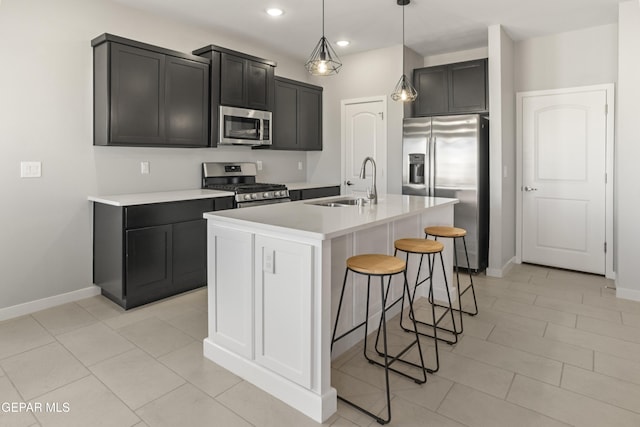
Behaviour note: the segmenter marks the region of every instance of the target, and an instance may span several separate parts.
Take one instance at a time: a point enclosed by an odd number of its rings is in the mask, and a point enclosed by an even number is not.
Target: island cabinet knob
[[[351,186],[354,185],[350,180],[346,180],[348,181],[345,181],[345,183],[347,186]]]

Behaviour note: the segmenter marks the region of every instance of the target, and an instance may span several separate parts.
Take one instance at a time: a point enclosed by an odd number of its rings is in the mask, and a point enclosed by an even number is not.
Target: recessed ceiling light
[[[336,44],[341,47],[345,47],[349,45],[350,43],[349,41],[345,40],[339,40],[341,41],[337,41]]]
[[[270,16],[277,17],[283,15],[284,11],[282,9],[276,8],[269,8],[271,9],[267,9],[266,11]]]

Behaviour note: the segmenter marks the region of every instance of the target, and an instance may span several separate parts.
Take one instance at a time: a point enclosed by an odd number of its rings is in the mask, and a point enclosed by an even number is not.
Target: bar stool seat
[[[384,368],[386,385],[387,417],[384,419],[338,394],[339,399],[355,408],[372,417],[380,424],[387,424],[391,419],[391,403],[389,379],[389,371],[396,373],[414,381],[417,385],[427,382],[427,374],[417,329],[415,333],[415,340],[410,343],[395,356],[389,354],[386,323],[386,312],[388,291],[391,286],[391,276],[398,274],[403,274],[404,292],[408,293],[410,313],[413,317],[413,298],[409,291],[406,273],[406,261],[393,256],[378,254],[364,254],[353,256],[347,259],[345,273],[331,343],[331,352],[335,343],[364,325],[364,344],[363,355],[368,362]],[[367,276],[367,291],[365,321],[336,337],[349,271]],[[381,317],[379,325],[377,338],[379,338],[382,329],[383,345],[383,351],[376,350],[379,356],[384,357],[384,364],[370,357],[367,353],[368,319],[369,319],[371,280],[373,276],[380,277],[380,293],[382,304]],[[421,377],[415,377],[390,366],[397,361],[420,369],[422,373]],[[400,358],[405,354],[416,345],[420,358],[420,365]],[[384,287],[385,277],[388,277],[386,295]]]
[[[466,229],[450,226],[431,226],[424,229],[425,235],[425,239],[432,235],[437,240],[438,237],[445,238],[449,238],[453,239],[454,247],[454,258],[458,297],[458,304],[459,308],[455,310],[460,312],[460,333],[463,333],[463,327],[462,312],[474,317],[478,312],[478,308],[470,265],[465,237],[467,233]],[[461,290],[456,242],[460,237],[463,242],[467,268],[469,275],[469,283]],[[462,296],[471,288],[473,299],[474,309],[471,311],[462,310]]]
[[[432,254],[441,252],[444,248],[444,245],[441,243],[433,240],[416,238],[402,238],[404,239],[399,239],[394,242],[394,245],[396,249],[404,252],[422,254]]]
[[[374,254],[355,255],[347,259],[347,268],[351,270],[362,274],[383,275],[392,275],[397,274],[405,270],[406,266],[405,261],[393,256]]]
[[[465,229],[455,227],[447,226],[431,226],[425,228],[425,233],[436,237],[451,238],[456,238],[466,236],[467,232]]]

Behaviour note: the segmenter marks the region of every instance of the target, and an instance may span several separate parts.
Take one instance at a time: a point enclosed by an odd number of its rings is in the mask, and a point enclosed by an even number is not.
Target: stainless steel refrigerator
[[[474,271],[481,271],[487,268],[488,260],[489,224],[489,124],[486,116],[474,115],[439,116],[404,119],[403,127],[403,194],[455,198],[461,201],[454,208],[454,225],[467,230],[466,240],[469,257],[469,268]],[[459,267],[467,268],[463,244],[457,244],[458,262]]]

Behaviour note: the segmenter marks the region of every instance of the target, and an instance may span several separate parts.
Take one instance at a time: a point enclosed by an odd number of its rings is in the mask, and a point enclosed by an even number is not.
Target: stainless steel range
[[[262,205],[286,202],[290,201],[288,189],[284,184],[256,183],[257,169],[255,163],[229,163],[207,162],[202,164],[202,188],[215,190],[235,192],[235,207],[239,208]]]

